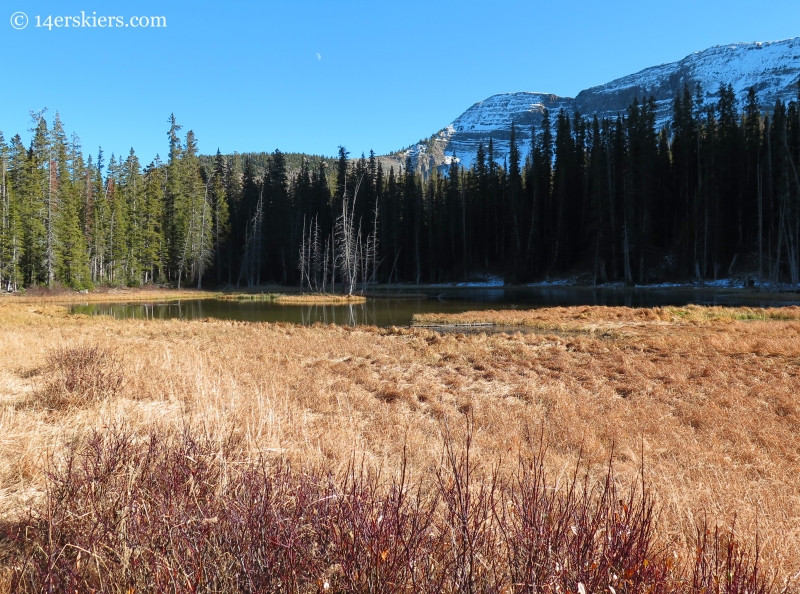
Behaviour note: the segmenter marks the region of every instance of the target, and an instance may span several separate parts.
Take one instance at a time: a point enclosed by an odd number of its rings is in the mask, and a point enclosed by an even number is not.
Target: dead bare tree
[[[358,230],[355,226],[355,205],[358,193],[363,178],[363,174],[357,183],[353,196],[353,200],[351,205],[348,195],[346,181],[344,185],[345,189],[342,204],[342,212],[337,219],[335,227],[336,249],[334,261],[339,263],[339,267],[342,271],[343,291],[346,291],[348,295],[352,295],[357,285],[359,265],[358,251],[360,238],[360,220]]]
[[[342,204],[342,210],[335,222],[333,234],[324,240],[324,250],[321,245],[319,218],[318,213],[306,223],[308,217],[304,214],[298,265],[301,290],[324,291],[328,288],[328,275],[330,269],[330,291],[336,292],[336,271],[340,271],[342,292],[352,295],[356,291],[360,279],[363,289],[377,277],[378,215],[377,203],[373,215],[373,230],[365,239],[362,234],[361,218],[356,227],[355,214],[355,204],[363,178],[363,174],[357,183],[351,201],[346,184]]]
[[[303,228],[299,253],[299,257],[298,268],[300,272],[300,287],[302,291],[306,287],[311,291],[319,291],[320,287],[320,275],[323,265],[319,240],[319,232],[318,215],[315,215],[314,220],[309,220],[308,227],[306,227],[306,217],[304,214],[303,221]],[[325,260],[327,260],[327,241],[326,242]],[[325,275],[327,275],[327,261],[325,263]],[[325,283],[324,277],[321,284]]]
[[[311,238],[309,238],[310,246],[309,267],[311,274],[311,280],[313,280],[313,290],[319,290],[320,283],[320,279],[319,279],[322,266],[320,251],[319,232],[318,212],[315,216],[313,230],[313,242]],[[310,228],[310,236],[311,234],[311,226]]]
[[[300,290],[303,291],[306,272],[306,218],[304,214],[303,219],[303,225],[299,258],[298,266],[300,273]],[[310,288],[310,282],[309,284],[309,290]]]
[[[322,280],[322,292],[324,293],[326,289],[326,285],[328,273],[329,244],[326,238],[325,245],[325,249],[323,257]]]

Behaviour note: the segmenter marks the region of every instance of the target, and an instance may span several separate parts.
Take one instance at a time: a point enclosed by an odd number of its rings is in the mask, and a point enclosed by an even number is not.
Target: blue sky
[[[202,152],[275,150],[333,154],[341,143],[355,156],[372,148],[379,154],[401,148],[437,131],[474,103],[495,93],[525,90],[572,96],[581,89],[718,44],[740,41],[767,41],[800,35],[800,13],[795,2],[695,1],[520,2],[510,1],[292,2],[248,1],[209,2],[61,0],[57,2],[3,0],[0,15],[0,44],[4,73],[0,87],[0,127],[7,139],[19,131],[27,143],[30,111],[47,107],[50,118],[58,109],[69,133],[78,132],[86,152],[127,153],[132,145],[145,163],[166,151],[167,116],[173,111],[185,130],[194,129]],[[82,15],[90,16],[166,16],[167,28],[36,28],[36,17]],[[11,27],[11,14],[26,12],[29,26],[19,31]]]

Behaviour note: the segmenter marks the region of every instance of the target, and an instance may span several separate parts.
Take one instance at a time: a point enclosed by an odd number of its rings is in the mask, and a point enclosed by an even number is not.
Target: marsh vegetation
[[[534,582],[560,592],[573,591],[781,591],[800,569],[798,428],[800,424],[800,309],[628,308],[586,307],[472,314],[445,318],[537,324],[539,333],[444,334],[425,329],[293,325],[223,321],[149,321],[73,316],[58,302],[22,303],[6,300],[0,304],[0,436],[0,560],[5,591],[77,590],[118,591],[318,591],[327,583],[335,591],[530,591]]]

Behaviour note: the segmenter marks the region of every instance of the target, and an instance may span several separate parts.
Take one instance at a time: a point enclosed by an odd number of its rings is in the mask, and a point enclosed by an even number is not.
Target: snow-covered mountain
[[[497,94],[473,105],[451,123],[430,138],[396,154],[395,159],[403,160],[408,153],[423,170],[450,164],[455,157],[467,167],[474,160],[479,143],[488,144],[489,138],[494,138],[496,160],[501,162],[508,152],[511,123],[516,125],[519,146],[523,156],[527,153],[532,125],[540,126],[544,107],[554,116],[562,107],[571,114],[575,111],[588,115],[613,116],[625,110],[636,96],[641,99],[653,96],[657,101],[657,119],[663,123],[671,114],[673,98],[688,84],[693,90],[699,82],[706,101],[714,101],[721,84],[731,84],[742,107],[750,86],[755,88],[762,109],[769,111],[777,99],[788,100],[797,97],[797,84],[800,80],[800,37],[781,41],[746,43],[716,46],[690,55],[679,61],[653,67],[580,92],[574,99],[545,93],[523,92]]]

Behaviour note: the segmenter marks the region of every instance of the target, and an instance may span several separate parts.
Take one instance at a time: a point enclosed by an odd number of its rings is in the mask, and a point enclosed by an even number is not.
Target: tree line
[[[388,167],[373,153],[353,160],[342,146],[336,159],[269,153],[198,156],[196,137],[169,118],[167,161],[157,157],[144,168],[133,150],[125,157],[84,156],[78,136],[67,136],[57,113],[49,125],[43,112],[32,113],[32,139],[26,148],[18,134],[7,143],[0,133],[0,282],[7,291],[26,286],[63,284],[80,290],[100,284],[131,285],[147,284],[256,286],[270,282],[300,285],[305,289],[354,291],[376,282],[451,282],[493,273],[515,283],[580,272],[590,274],[595,283],[618,282],[633,284],[674,279],[717,279],[741,270],[756,271],[758,284],[800,283],[800,109],[798,101],[778,102],[768,110],[759,105],[753,88],[740,108],[731,85],[721,85],[713,101],[698,87],[686,87],[675,99],[669,121],[657,122],[655,99],[636,100],[613,119],[544,111],[542,124],[533,130],[528,151],[521,151],[512,125],[508,154],[497,154],[493,140],[480,146],[469,169],[452,159],[449,166],[423,174],[411,159]]]

